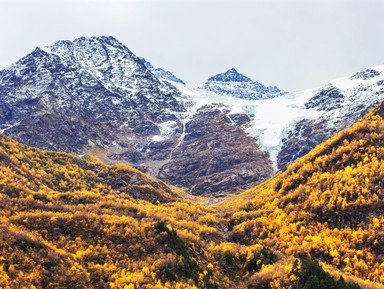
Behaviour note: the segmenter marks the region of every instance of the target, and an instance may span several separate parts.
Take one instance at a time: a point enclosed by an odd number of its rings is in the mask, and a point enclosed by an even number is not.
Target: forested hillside
[[[125,165],[106,166],[87,157],[82,159],[63,153],[48,152],[22,145],[0,135],[0,213],[1,217],[0,230],[0,288],[146,288],[166,286],[173,287],[183,284],[210,286],[213,273],[212,257],[205,249],[205,241],[219,238],[219,230],[212,210],[180,199],[178,195],[163,183],[152,180],[140,172]],[[173,227],[178,227],[177,234]]]
[[[384,168],[384,103],[352,126],[319,145],[307,155],[289,166],[286,171],[280,173],[272,179],[240,195],[226,201],[219,207],[230,219],[230,229],[229,240],[248,245],[257,244],[275,249],[288,256],[307,256],[325,262],[346,273],[376,282],[384,282]]]

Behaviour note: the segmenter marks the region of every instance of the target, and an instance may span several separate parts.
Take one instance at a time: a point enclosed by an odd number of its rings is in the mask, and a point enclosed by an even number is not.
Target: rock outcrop
[[[234,192],[239,192],[247,188],[251,184],[255,185],[271,177],[273,173],[272,164],[267,153],[260,150],[254,139],[247,135],[242,127],[236,121],[244,120],[247,116],[232,115],[218,108],[206,106],[199,109],[196,115],[185,125],[185,134],[179,146],[174,149],[170,161],[160,169],[159,174],[160,178],[182,187],[189,188],[191,193],[201,195]],[[230,190],[227,188],[235,188]]]

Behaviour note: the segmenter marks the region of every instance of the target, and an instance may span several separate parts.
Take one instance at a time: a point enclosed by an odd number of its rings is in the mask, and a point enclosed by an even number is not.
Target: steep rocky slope
[[[216,193],[225,194],[229,192],[227,188],[234,188],[231,192],[239,192],[253,184],[257,184],[269,178],[273,173],[268,154],[259,150],[253,139],[245,134],[241,125],[248,122],[249,118],[245,115],[228,114],[228,111],[224,111],[214,106],[204,106],[198,110],[191,120],[185,124],[185,134],[181,143],[172,153],[170,161],[160,169],[159,177],[179,186],[190,188],[191,194],[207,193],[211,195]]]
[[[177,93],[173,88],[161,83],[142,63],[136,56],[114,38],[100,37],[98,38],[80,38],[73,41],[60,41],[51,47],[39,48],[12,66],[0,72],[1,92],[1,104],[0,119],[3,132],[27,144],[49,149],[82,153],[96,146],[103,148],[116,148],[123,147],[127,152],[128,158],[145,158],[145,152],[140,151],[155,136],[160,134],[162,125],[171,123],[176,131],[180,123],[174,113],[185,110],[174,98]]]

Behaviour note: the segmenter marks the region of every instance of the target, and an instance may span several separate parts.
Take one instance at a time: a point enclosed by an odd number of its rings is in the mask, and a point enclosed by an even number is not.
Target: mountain
[[[268,99],[243,99],[235,97],[231,91],[254,91],[249,87],[256,83],[233,69],[210,78],[207,83],[223,84],[229,89],[219,94],[208,89],[192,87],[171,79],[168,73],[161,73],[149,63],[133,54],[128,48],[112,37],[103,37],[78,38],[73,41],[60,41],[49,47],[37,48],[31,53],[0,73],[0,128],[3,133],[23,143],[41,148],[81,154],[91,153],[107,163],[121,162],[130,164],[138,169],[197,195],[238,193],[271,177],[274,171],[282,169],[335,133],[349,126],[384,99],[384,66],[379,66],[360,71],[350,76],[332,81],[320,87],[299,92],[280,94]]]
[[[153,65],[145,59],[144,58],[140,58],[140,59],[147,68],[155,75],[160,79],[166,80],[178,83],[185,84],[185,82],[179,78],[177,77],[169,71],[167,71],[161,68],[157,68],[153,67]]]
[[[376,282],[384,283],[384,261],[382,251],[384,244],[384,149],[384,103],[380,103],[374,110],[347,129],[340,132],[317,146],[306,155],[293,163],[287,169],[270,180],[244,193],[229,199],[219,206],[225,215],[232,211],[229,223],[228,237],[231,242],[239,242],[243,244],[258,244],[276,249],[288,255],[311,257],[332,265],[343,272]],[[377,288],[382,288],[379,283]]]
[[[0,287],[19,288],[297,288],[383,288],[384,198],[384,140],[383,67],[373,67],[314,89],[282,95],[271,99],[249,100],[169,81],[157,76],[125,46],[112,37],[83,38],[72,41],[61,41],[50,47],[38,48],[12,66],[0,72],[0,126],[4,133],[36,147],[19,144],[0,133]],[[126,161],[175,185],[186,187],[192,194],[225,197],[224,202],[212,206],[213,198],[191,196],[124,164],[103,165],[95,156],[107,162]],[[79,154],[89,153],[81,158],[68,153],[37,149],[36,146]],[[228,198],[227,193],[237,193],[264,180],[268,180],[241,194]],[[216,79],[236,79],[234,72]],[[272,160],[275,167],[285,168],[273,176]],[[247,78],[238,76],[238,82],[248,83]],[[322,142],[333,130],[339,132]],[[294,160],[315,145],[304,157]]]
[[[203,84],[197,87],[200,89],[204,89],[223,95],[230,95],[237,98],[246,99],[253,99],[253,100],[274,98],[284,94],[285,93],[281,91],[275,86],[272,87],[270,86],[267,87],[258,82],[254,81],[238,72],[233,68],[223,73],[218,74],[210,78]]]
[[[227,71],[223,73],[219,74],[216,75],[208,79],[208,81],[215,82],[249,82],[253,81],[249,78],[243,75],[238,72],[233,68],[232,68]]]
[[[83,37],[70,41],[60,41],[49,47],[37,48],[31,53],[0,73],[0,128],[4,134],[26,144],[40,148],[81,154],[92,153],[107,163],[120,162],[128,163],[152,176],[159,177],[175,185],[181,185],[195,194],[238,192],[243,188],[248,188],[270,177],[273,172],[270,161],[259,148],[256,142],[252,142],[243,129],[244,123],[237,123],[226,118],[227,112],[215,109],[221,104],[213,106],[212,113],[226,120],[225,124],[209,121],[209,115],[198,114],[196,103],[167,81],[154,75],[160,70],[146,68],[145,64],[125,46],[112,37]],[[199,185],[203,177],[208,178],[219,172],[225,181],[220,178],[208,179],[204,186]],[[192,152],[196,153],[192,165],[181,168],[176,162],[187,163],[192,156]],[[207,131],[216,131],[224,126],[228,130],[214,136],[208,136]],[[204,122],[205,132],[200,133],[199,128],[193,124],[197,122]],[[207,146],[216,148],[215,153],[205,154]],[[232,139],[244,140],[237,142],[238,148],[234,148],[231,143]],[[189,127],[193,127],[198,131],[190,132]],[[179,150],[189,145],[189,150]],[[178,86],[182,83],[172,82]],[[261,160],[257,164],[253,160]]]

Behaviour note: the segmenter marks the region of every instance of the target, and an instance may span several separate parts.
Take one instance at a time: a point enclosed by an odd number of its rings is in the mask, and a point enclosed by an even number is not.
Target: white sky
[[[210,77],[233,67],[245,75],[266,85],[276,85],[283,90],[292,91],[318,86],[338,77],[348,75],[366,67],[384,64],[384,1],[380,0],[229,0],[225,1],[179,0],[92,0],[0,0],[0,69],[5,68],[30,52],[37,46],[51,45],[62,39],[72,40],[81,36],[113,35],[136,54],[145,58],[155,66],[169,70],[189,84],[200,84]]]

